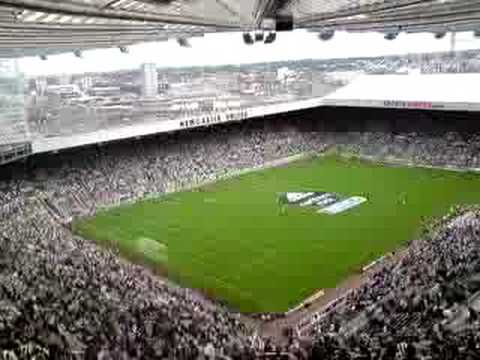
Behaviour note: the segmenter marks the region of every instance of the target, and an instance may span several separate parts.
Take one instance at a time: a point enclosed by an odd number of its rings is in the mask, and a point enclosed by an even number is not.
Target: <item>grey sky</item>
[[[267,61],[313,58],[337,58],[359,56],[377,56],[395,54],[441,51],[447,51],[450,47],[450,35],[440,40],[434,39],[432,34],[401,34],[395,41],[386,41],[381,33],[348,33],[338,32],[331,41],[325,42],[318,40],[315,34],[299,30],[294,32],[284,33],[279,33],[275,43],[268,45],[260,43],[249,46],[244,44],[240,33],[208,34],[203,37],[191,39],[192,48],[182,48],[174,41],[155,43],[148,43],[131,46],[129,54],[123,54],[117,49],[94,50],[85,52],[82,59],[77,58],[72,54],[65,54],[49,57],[47,61],[43,61],[38,58],[25,58],[20,60],[20,66],[23,72],[30,75],[61,73],[79,73],[91,71],[108,71],[122,69],[135,68],[146,62],[153,62],[161,66],[211,65],[249,63]],[[480,48],[480,40],[473,37],[472,33],[458,33],[457,38],[457,50]]]

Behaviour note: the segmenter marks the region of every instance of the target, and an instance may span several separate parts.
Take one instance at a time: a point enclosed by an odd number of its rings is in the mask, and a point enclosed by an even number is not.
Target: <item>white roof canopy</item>
[[[437,110],[480,111],[480,94],[477,90],[480,79],[480,74],[421,74],[417,75],[364,75],[357,78],[351,83],[328,95],[323,98],[323,105],[361,107],[397,108],[406,109]]]

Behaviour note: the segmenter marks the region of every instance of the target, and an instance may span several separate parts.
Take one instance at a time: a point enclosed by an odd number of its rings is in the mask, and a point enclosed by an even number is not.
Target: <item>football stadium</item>
[[[205,291],[227,301],[242,312],[285,312],[321,289],[333,288],[344,278],[419,235],[423,219],[446,214],[452,205],[480,202],[479,177],[475,174],[416,168],[390,167],[353,158],[345,159],[334,155],[305,160],[298,160],[286,166],[239,175],[189,190],[105,211],[86,221],[75,225],[77,232],[87,238],[115,244],[127,255],[135,254],[155,266],[161,267],[179,283]],[[361,201],[348,203],[357,198]]]
[[[457,37],[480,37],[476,3],[465,1],[337,1],[186,1],[20,0],[0,2],[0,293],[0,360],[7,359],[383,359],[480,359],[480,97],[475,90],[480,80],[480,50],[456,50]],[[115,56],[135,56],[139,44],[175,39],[175,46],[191,55],[200,44],[194,38],[217,33],[228,34],[248,48],[282,44],[282,36],[293,32],[320,42],[333,41],[338,32],[361,37],[379,31],[381,42],[427,33],[431,41],[443,41],[449,50],[423,50],[417,54],[270,61],[228,65],[170,67],[140,60],[129,68],[113,70]],[[65,67],[91,62],[98,67],[95,51],[102,51],[105,71],[45,70],[68,52],[73,55]]]

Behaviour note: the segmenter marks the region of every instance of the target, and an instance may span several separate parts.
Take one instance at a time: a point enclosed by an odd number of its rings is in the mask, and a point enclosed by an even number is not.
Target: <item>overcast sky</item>
[[[360,56],[375,56],[424,52],[445,51],[450,50],[450,34],[440,40],[434,39],[432,34],[400,34],[395,41],[386,41],[381,33],[349,33],[337,32],[332,40],[325,42],[319,40],[315,34],[300,30],[292,32],[278,33],[276,42],[266,45],[259,43],[249,46],[244,44],[240,33],[211,34],[190,40],[192,48],[181,48],[173,39],[167,42],[147,43],[131,46],[129,54],[123,54],[117,49],[94,50],[84,52],[83,58],[76,58],[72,53],[48,57],[48,61],[43,61],[38,58],[25,58],[20,60],[21,70],[28,75],[91,72],[135,68],[146,62],[152,62],[162,66],[212,65],[247,63],[282,60],[336,58]],[[456,50],[480,48],[480,39],[475,39],[471,33],[458,33]]]

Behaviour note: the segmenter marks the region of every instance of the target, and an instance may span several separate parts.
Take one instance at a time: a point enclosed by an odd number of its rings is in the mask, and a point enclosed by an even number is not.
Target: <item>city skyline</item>
[[[83,58],[78,58],[73,54],[64,54],[49,57],[47,61],[36,58],[23,58],[19,60],[20,69],[28,76],[58,74],[63,72],[74,73],[116,71],[136,68],[145,63],[154,63],[159,67],[181,67],[214,65],[243,64],[289,60],[345,58],[366,56],[371,57],[429,52],[448,51],[450,47],[450,36],[437,40],[430,34],[401,34],[395,41],[386,41],[381,33],[362,33],[358,34],[338,32],[331,41],[320,41],[315,34],[299,30],[289,33],[280,33],[275,43],[269,45],[257,44],[249,46],[244,44],[239,33],[211,34],[189,40],[192,48],[180,47],[174,39],[166,42],[140,44],[131,46],[129,54],[121,53],[119,49],[102,49],[83,52]],[[472,33],[457,33],[456,50],[463,50],[480,48],[480,39],[474,38]]]

